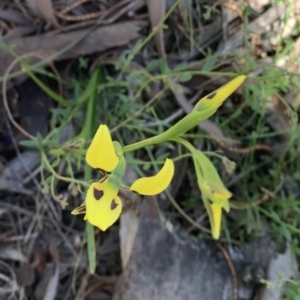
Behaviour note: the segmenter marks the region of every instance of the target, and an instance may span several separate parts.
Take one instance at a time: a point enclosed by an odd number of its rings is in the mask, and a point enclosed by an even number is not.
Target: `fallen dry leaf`
[[[55,245],[51,244],[50,247],[49,251],[52,258],[53,264],[53,266],[49,266],[45,271],[41,279],[37,285],[34,293],[37,300],[54,300],[56,297],[58,284],[59,282],[59,269],[60,271],[59,255],[58,251]]]
[[[119,233],[120,237],[120,247],[122,263],[122,267],[124,270],[130,258],[132,252],[133,246],[138,229],[139,225],[139,217],[132,205],[134,203],[138,203],[138,198],[136,194],[129,193],[123,190],[122,195],[123,200],[127,199],[131,202],[127,209],[122,213],[120,220],[120,229]],[[129,184],[129,182],[134,182],[137,178],[135,171],[131,167],[127,167],[125,175],[125,184]]]
[[[149,16],[152,28],[153,31],[155,28],[164,17],[165,16],[166,6],[165,0],[146,0],[148,11]],[[155,37],[155,43],[160,57],[165,57],[165,51],[164,38],[162,25],[155,34],[154,39]]]
[[[13,158],[5,167],[3,171],[0,176],[0,190],[7,190],[13,192],[28,194],[33,194],[30,190],[25,188],[23,184],[23,179],[28,177],[29,172],[33,171],[39,165],[40,161],[40,155],[38,152],[30,151],[25,151],[20,155],[22,162],[19,157]]]
[[[58,252],[55,246],[52,246],[50,249],[51,253],[55,266],[55,268],[53,276],[51,277],[46,290],[43,300],[54,300],[56,296],[59,279],[59,257]]]
[[[0,208],[0,217],[3,217],[1,216],[7,213],[7,209],[5,208]]]
[[[5,245],[2,243],[0,251],[0,258],[4,259],[9,260],[20,262],[27,262],[27,258],[17,249],[12,245],[11,244]]]
[[[29,286],[33,284],[35,279],[35,273],[32,267],[28,264],[25,264],[19,267],[15,267],[14,270],[16,276],[16,280],[17,280],[19,286]]]
[[[139,38],[140,37],[139,30],[143,23],[140,21],[129,21],[100,27],[96,29],[67,51],[59,55],[58,52],[83,36],[87,33],[87,30],[81,30],[64,33],[59,34],[55,36],[48,36],[44,35],[20,38],[15,40],[10,40],[7,44],[10,46],[14,46],[14,50],[19,56],[31,52],[35,52],[44,57],[54,56],[57,55],[53,60],[60,60],[74,58],[80,56],[92,54],[98,52],[102,52],[110,49],[127,45],[130,42]],[[8,53],[0,50],[0,76],[4,74],[10,63],[13,61],[14,57]]]
[[[248,5],[259,13],[262,13],[264,9],[264,7],[270,4],[270,0],[247,0],[247,3]]]
[[[248,27],[248,30],[255,33],[257,35],[259,35],[266,31],[267,26],[272,25],[274,21],[278,19],[282,16],[284,16],[287,10],[287,6],[279,5],[272,5],[268,10],[259,16],[259,17],[252,21]],[[242,28],[230,38],[222,45],[218,48],[217,54],[225,55],[233,52],[244,43],[244,28]],[[296,4],[300,2],[300,0],[295,0],[294,3]]]
[[[9,9],[4,9],[0,10],[0,19],[6,21],[14,23],[16,25],[30,25],[30,21],[26,19],[22,13],[19,11],[11,8]]]
[[[54,26],[58,28],[60,27],[59,23],[57,21],[56,17],[55,17],[53,8],[51,0],[26,0],[28,6],[32,11],[34,14],[40,17]]]
[[[17,26],[12,29],[3,37],[3,41],[6,42],[13,39],[16,39],[34,32],[37,29],[33,26]]]
[[[120,231],[121,249],[122,267],[124,270],[130,258],[132,251],[134,242],[138,228],[139,224],[139,218],[136,213],[132,210],[128,209],[121,215],[120,224]]]

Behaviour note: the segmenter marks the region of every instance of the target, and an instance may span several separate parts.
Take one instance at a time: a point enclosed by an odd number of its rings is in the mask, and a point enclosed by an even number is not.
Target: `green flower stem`
[[[76,101],[75,103],[67,100],[62,97],[53,91],[45,84],[33,73],[30,70],[28,66],[28,65],[23,62],[22,64],[22,68],[33,81],[47,94],[54,100],[60,104],[63,105],[67,106],[76,104]]]
[[[154,144],[158,144],[172,139],[171,137],[177,136],[179,134],[184,132],[179,132],[183,130],[181,130],[178,132],[174,130],[174,126],[172,127],[166,131],[156,136],[149,138],[127,146],[123,147],[123,153],[129,152],[132,151],[149,146]],[[183,120],[182,118],[181,122]]]
[[[163,133],[154,137],[149,138],[138,142],[124,147],[121,149],[123,149],[123,153],[129,152],[155,144],[157,144],[168,141],[174,141],[179,142],[183,144],[185,144],[180,141],[176,139],[179,139],[185,142],[186,141],[182,139],[178,137],[179,138],[167,138],[166,134],[167,132],[167,131]],[[193,147],[192,145],[189,146]]]
[[[121,149],[123,149],[123,153],[130,152],[147,146],[159,143],[156,138],[157,137],[153,137],[146,139],[130,145],[126,146]]]
[[[96,79],[94,75],[91,80],[89,82],[87,87],[84,91],[79,97],[76,101],[69,101],[65,99],[58,94],[53,91],[38,78],[34,73],[30,71],[30,67],[23,62],[22,66],[24,70],[35,83],[47,94],[54,100],[60,104],[66,106],[80,105],[89,99],[91,92],[92,88],[95,84]]]
[[[193,154],[196,150],[193,145],[184,139],[180,137],[175,137],[169,140],[177,142],[179,143],[186,147],[189,151]]]
[[[202,120],[206,119],[210,116],[217,110],[214,106],[213,108],[202,111],[193,111],[180,120],[174,125],[164,132],[158,135],[144,140],[127,146],[123,147],[123,151],[124,153],[142,148],[150,145],[157,144],[164,142],[168,140],[172,140],[182,134],[199,124]]]
[[[143,165],[147,164],[156,165],[163,165],[165,162],[165,160],[160,160],[150,161],[134,159],[126,159],[126,161],[128,164],[137,165]],[[185,153],[187,154],[183,154],[176,157],[172,157],[173,162],[179,161],[180,160],[184,158],[185,158],[193,156],[189,153]]]
[[[91,86],[92,90],[89,100],[87,103],[87,108],[85,122],[82,130],[78,137],[81,137],[87,140],[92,138],[92,132],[95,113],[95,109],[97,96],[97,85],[99,81],[100,75],[100,70],[99,68],[95,70],[92,76],[91,82],[95,83]],[[91,225],[87,220],[86,225],[86,230],[88,250],[89,266],[89,270],[91,274],[95,274],[96,264],[96,254],[95,245],[94,228],[92,224]],[[84,167],[84,179],[87,183],[91,180],[92,176],[92,169],[89,165],[85,164]]]

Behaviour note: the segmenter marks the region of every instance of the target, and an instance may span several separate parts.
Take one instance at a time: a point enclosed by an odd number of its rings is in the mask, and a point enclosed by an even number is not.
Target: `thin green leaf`
[[[190,80],[191,80],[192,76],[193,75],[189,72],[186,72],[182,74],[179,78],[179,82],[186,82]]]
[[[34,140],[25,140],[19,141],[19,145],[29,149],[37,150],[39,149],[39,145],[36,139]]]
[[[69,101],[68,101],[53,91],[46,85],[40,80],[39,80],[37,76],[32,73],[27,66],[23,63],[23,68],[24,70],[35,83],[47,94],[54,100],[59,103],[59,104],[69,106],[69,105],[73,105],[75,104]]]
[[[215,65],[216,61],[217,61],[217,57],[215,56],[210,57],[208,60],[207,60],[203,66],[201,71],[211,71]]]

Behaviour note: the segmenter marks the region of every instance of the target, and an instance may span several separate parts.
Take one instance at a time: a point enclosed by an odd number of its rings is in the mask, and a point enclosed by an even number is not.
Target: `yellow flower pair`
[[[125,172],[126,166],[126,162],[120,144],[115,141],[113,142],[107,125],[100,125],[86,153],[86,161],[90,166],[103,172],[106,175],[98,182],[92,183],[87,192],[85,202],[79,207],[73,210],[72,214],[76,215],[81,213],[85,213],[84,219],[88,221],[93,225],[104,231],[117,221],[122,211],[122,202],[118,195],[119,190],[121,186],[121,182]],[[163,168],[154,176],[141,178],[137,180],[131,185],[129,189],[142,195],[155,195],[160,193],[167,188],[171,181],[174,174],[174,162],[170,159],[166,159]]]
[[[85,213],[85,220],[104,231],[116,221],[122,212],[122,202],[118,195],[122,179],[124,175],[126,167],[126,162],[122,152],[132,151],[153,144],[158,144],[168,140],[178,142],[185,146],[192,154],[193,159],[197,176],[198,185],[201,191],[203,201],[209,217],[212,231],[212,235],[216,240],[220,236],[222,217],[222,209],[229,212],[229,200],[232,195],[225,187],[214,166],[210,160],[200,151],[180,136],[195,126],[200,122],[208,118],[215,113],[222,104],[244,81],[246,77],[241,75],[228,82],[227,84],[199,100],[192,112],[187,115],[164,132],[158,135],[122,148],[118,142],[112,140],[108,127],[105,125],[100,125],[86,153],[86,160],[89,165],[105,174],[103,178],[98,182],[92,183],[87,192],[85,202],[79,207],[73,210],[71,214]],[[154,176],[137,179],[128,189],[143,195],[154,195],[158,194],[167,188],[171,181],[174,174],[174,165],[172,160],[166,159],[163,168]]]

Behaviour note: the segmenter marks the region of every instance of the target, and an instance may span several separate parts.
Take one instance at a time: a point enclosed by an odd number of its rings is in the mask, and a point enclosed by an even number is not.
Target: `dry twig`
[[[232,300],[238,300],[238,284],[236,271],[232,261],[227,251],[222,245],[221,243],[216,241],[215,243],[217,247],[222,253],[229,267],[232,278]]]
[[[269,152],[273,149],[268,145],[264,144],[257,144],[247,147],[243,148],[239,148],[231,146],[227,144],[221,140],[216,138],[214,138],[217,143],[222,147],[231,152],[232,152],[240,154],[247,154],[250,152],[257,150],[264,150]]]

